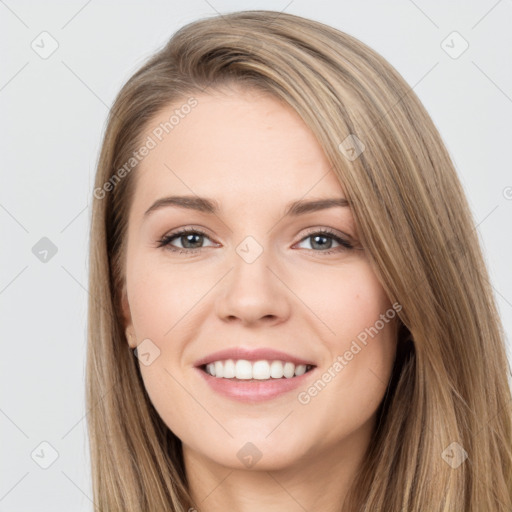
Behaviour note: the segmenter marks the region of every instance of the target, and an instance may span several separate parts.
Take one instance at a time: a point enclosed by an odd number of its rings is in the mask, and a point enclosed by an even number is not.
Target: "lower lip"
[[[249,402],[259,402],[273,399],[288,392],[292,391],[300,386],[305,384],[305,380],[315,371],[316,367],[298,377],[263,380],[237,380],[213,377],[200,368],[195,368],[214,391],[224,396],[235,400]]]

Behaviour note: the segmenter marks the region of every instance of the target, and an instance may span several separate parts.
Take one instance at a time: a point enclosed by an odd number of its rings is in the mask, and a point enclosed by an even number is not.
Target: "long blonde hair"
[[[343,510],[429,512],[477,511],[510,512],[512,505],[512,427],[510,373],[501,326],[470,211],[448,153],[435,126],[412,89],[384,59],[357,39],[326,25],[294,15],[269,11],[244,11],[197,21],[180,29],[122,88],[111,110],[96,174],[91,225],[87,373],[88,422],[95,504],[102,510],[153,511],[185,511],[194,506],[188,490],[180,442],[159,417],[147,396],[137,363],[125,339],[120,301],[124,288],[126,227],[137,167],[119,177],[118,171],[140,145],[142,134],[155,113],[179,100],[230,82],[264,91],[290,104],[314,133],[350,201],[363,246],[389,298],[401,305],[397,356],[386,395],[380,407],[375,434]],[[451,464],[454,455],[462,464]]]

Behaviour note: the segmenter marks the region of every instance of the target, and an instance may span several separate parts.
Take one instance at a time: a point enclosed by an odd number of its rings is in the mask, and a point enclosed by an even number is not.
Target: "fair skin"
[[[298,200],[347,197],[312,133],[293,110],[268,95],[230,88],[211,93],[194,95],[199,103],[143,160],[137,170],[135,193],[129,215],[126,260],[126,295],[122,304],[131,349],[147,338],[161,353],[150,365],[139,364],[146,389],[160,417],[183,443],[185,465],[191,492],[199,511],[338,511],[367,448],[375,425],[375,413],[385,394],[395,356],[396,322],[389,322],[306,404],[297,397],[321,378],[363,330],[372,326],[392,306],[359,242],[350,206],[339,206],[285,218],[286,204]],[[254,403],[232,400],[212,390],[194,367],[194,362],[213,351],[240,346],[274,348],[315,362],[316,367],[306,377],[305,385],[270,400]],[[172,195],[193,195],[217,200],[220,210],[216,215],[174,206],[161,207],[144,216],[144,212],[160,198]],[[162,237],[191,226],[201,228],[208,236],[177,236],[170,245],[182,250],[200,247],[195,253],[181,254],[157,243]],[[263,250],[250,264],[235,249],[250,235]],[[250,441],[262,455],[251,468],[243,464],[237,454]],[[356,247],[348,250],[334,239],[310,236],[327,227]],[[173,104],[153,118],[143,139],[177,107]]]

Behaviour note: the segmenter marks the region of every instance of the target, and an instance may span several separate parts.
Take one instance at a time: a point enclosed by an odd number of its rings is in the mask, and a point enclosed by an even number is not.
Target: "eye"
[[[158,247],[167,247],[169,250],[181,253],[188,253],[195,252],[201,249],[201,245],[204,240],[209,239],[205,232],[197,228],[188,228],[177,232],[166,235],[160,240],[158,242]],[[178,239],[182,245],[181,247],[172,246],[171,242],[173,242]]]
[[[299,242],[299,244],[307,240],[311,240],[310,245],[311,249],[320,248],[320,250],[316,250],[313,252],[320,252],[324,255],[354,249],[353,245],[347,240],[341,237],[332,231],[326,228],[318,230],[316,230],[310,233]],[[339,245],[336,247],[332,248],[332,243],[333,241]]]

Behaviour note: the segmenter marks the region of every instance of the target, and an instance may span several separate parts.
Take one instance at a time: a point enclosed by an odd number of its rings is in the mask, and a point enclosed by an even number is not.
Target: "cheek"
[[[199,280],[181,267],[135,254],[128,267],[127,284],[130,307],[134,329],[139,343],[148,339],[152,342],[147,345],[151,360],[146,366],[142,358],[139,366],[146,391],[158,414],[172,431],[181,438],[186,435],[192,421],[188,415],[176,412],[188,410],[192,407],[190,396],[183,388],[184,381],[179,367],[183,353],[192,334],[191,324],[200,298],[205,294],[205,280]]]
[[[363,338],[368,331],[376,324],[379,331],[384,330],[384,328],[396,314],[380,283],[366,261],[360,260],[349,265],[335,269],[330,268],[325,272],[316,272],[313,287],[311,281],[302,283],[303,290],[301,295],[314,315],[321,321],[329,334],[323,337],[330,347],[338,351],[348,348],[350,341],[358,337]],[[387,322],[383,324],[380,318],[388,312]]]
[[[323,371],[313,387],[306,389],[299,401],[304,404],[310,403],[320,410],[333,410],[334,404],[344,404],[334,413],[340,420],[349,412],[355,423],[367,419],[381,401],[391,374],[396,348],[396,330],[397,314],[372,270],[366,262],[362,261],[344,269],[338,269],[336,275],[331,274],[318,277],[315,282],[314,292],[310,292],[308,304],[328,330],[328,334],[322,336],[327,352],[327,358],[322,361]]]
[[[134,257],[128,269],[127,284],[131,313],[135,329],[139,339],[150,338],[158,345],[173,335],[173,330],[179,330],[187,321],[186,317],[199,302],[207,290],[206,285],[209,281],[201,278],[183,267],[165,262],[145,259]]]

